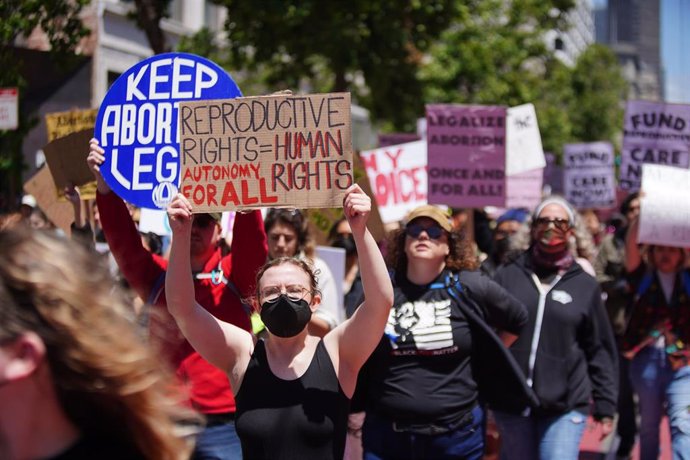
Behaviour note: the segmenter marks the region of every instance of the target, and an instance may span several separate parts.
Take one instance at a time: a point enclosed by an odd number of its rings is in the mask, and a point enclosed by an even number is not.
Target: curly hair
[[[172,397],[169,373],[162,369],[157,358],[138,335],[132,314],[121,293],[113,290],[113,281],[96,257],[78,244],[48,233],[23,227],[0,231],[0,342],[15,340],[28,331],[37,334],[46,346],[46,360],[59,401],[68,418],[86,435],[113,439],[148,459],[179,460],[189,455],[190,445],[176,434],[175,421],[192,420],[195,416]]]
[[[448,239],[449,253],[446,257],[445,264],[446,268],[452,271],[469,270],[476,270],[479,265],[476,255],[471,245],[467,240],[464,233],[456,230],[450,232],[446,232]],[[394,269],[396,273],[406,273],[408,261],[404,248],[406,235],[404,227],[390,233],[388,239],[386,260],[388,267]]]
[[[260,294],[260,281],[267,270],[271,268],[285,264],[291,264],[301,269],[309,276],[310,282],[310,294],[313,296],[322,294],[318,288],[318,270],[315,270],[311,264],[304,260],[296,257],[279,257],[264,264],[259,270],[256,275],[255,292],[253,296],[247,299],[243,299],[244,302],[251,305],[258,310]]]

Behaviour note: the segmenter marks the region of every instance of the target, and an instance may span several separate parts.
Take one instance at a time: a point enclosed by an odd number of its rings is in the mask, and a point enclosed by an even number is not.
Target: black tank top
[[[303,376],[294,380],[284,380],[275,376],[269,368],[264,341],[259,339],[249,363],[239,392],[236,396],[236,429],[240,439],[244,459],[300,459],[343,459],[349,403],[349,401],[340,387],[334,367],[322,340],[318,343],[312,361]]]

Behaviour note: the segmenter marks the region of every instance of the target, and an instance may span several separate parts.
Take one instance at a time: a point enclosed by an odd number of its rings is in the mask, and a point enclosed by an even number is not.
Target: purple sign
[[[426,106],[428,155],[428,203],[441,204],[457,207],[503,206],[505,202],[505,169],[506,107],[498,106],[474,106],[435,104]]]
[[[547,152],[545,156],[546,165],[544,169],[544,177],[543,181],[544,187],[544,192],[546,195],[555,194],[563,194],[563,170],[562,166],[558,165],[556,156],[553,153]]]
[[[578,209],[597,208],[610,208],[616,204],[616,190],[614,164],[614,148],[609,142],[594,142],[592,143],[566,144],[564,148],[564,189],[566,199]]]
[[[690,165],[690,105],[660,103],[647,101],[628,101],[625,114],[624,133],[620,174],[620,187],[630,193],[640,188],[642,167],[643,162],[678,167],[687,169]]]
[[[417,141],[421,139],[419,135],[412,133],[383,133],[378,135],[378,143],[380,148],[407,143],[413,142]]]

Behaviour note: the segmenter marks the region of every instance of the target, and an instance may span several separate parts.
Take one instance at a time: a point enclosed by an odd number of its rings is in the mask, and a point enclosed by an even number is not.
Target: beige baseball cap
[[[427,217],[438,223],[441,228],[448,232],[452,232],[452,227],[449,215],[441,209],[432,205],[423,205],[416,208],[409,213],[407,217],[407,221],[408,223],[417,218],[422,217]]]

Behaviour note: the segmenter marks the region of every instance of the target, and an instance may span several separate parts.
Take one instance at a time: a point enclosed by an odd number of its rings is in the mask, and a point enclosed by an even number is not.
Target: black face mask
[[[260,317],[265,325],[272,334],[282,338],[292,337],[300,333],[306,326],[312,317],[312,312],[307,301],[303,299],[296,301],[291,300],[284,293],[274,302],[263,302]]]
[[[514,239],[513,235],[509,235],[511,236],[506,236],[502,239],[494,241],[494,259],[500,263],[503,263],[505,257],[512,248],[513,250],[514,243]]]
[[[332,247],[341,248],[345,250],[347,256],[351,255],[356,254],[356,246],[352,235],[339,235],[333,240]]]

